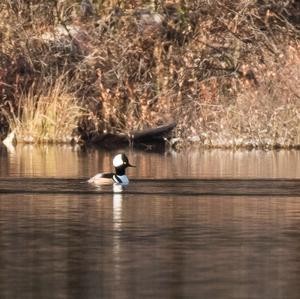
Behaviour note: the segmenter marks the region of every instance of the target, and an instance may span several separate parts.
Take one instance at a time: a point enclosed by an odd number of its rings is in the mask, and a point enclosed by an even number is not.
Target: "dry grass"
[[[207,101],[203,102],[200,98],[194,98],[189,105],[190,110],[186,115],[199,115],[190,121],[186,119],[189,124],[188,136],[193,136],[203,144],[208,147],[231,147],[264,148],[290,148],[294,147],[299,148],[300,144],[300,103],[299,99],[300,91],[300,51],[300,47],[289,47],[289,51],[277,61],[269,61],[264,65],[260,65],[261,69],[256,72],[259,85],[253,84],[247,80],[239,80],[236,94],[233,99],[228,99],[226,94],[218,92],[216,96],[214,89],[203,88],[206,95]]]
[[[299,72],[299,21],[296,14],[299,4],[291,0],[280,1],[268,0],[258,2],[246,0],[232,1],[227,0],[219,1],[94,1],[93,15],[81,17],[79,1],[43,1],[4,0],[0,5],[0,12],[4,17],[0,21],[2,47],[0,51],[1,110],[13,111],[15,115],[14,124],[31,119],[40,137],[33,137],[39,140],[66,140],[70,134],[61,134],[57,126],[66,123],[59,120],[60,116],[46,116],[42,108],[40,113],[35,112],[40,103],[48,102],[50,94],[45,95],[43,84],[37,84],[42,73],[46,82],[57,82],[64,72],[68,71],[68,80],[72,80],[72,86],[64,91],[64,85],[57,86],[63,91],[54,91],[63,97],[76,99],[75,103],[66,99],[71,111],[79,105],[87,110],[87,114],[77,113],[78,117],[70,120],[71,125],[65,131],[75,127],[74,122],[79,121],[80,130],[87,140],[91,132],[124,132],[159,125],[165,122],[174,121],[178,123],[176,135],[185,140],[198,140],[205,146],[260,146],[264,147],[285,146],[297,146],[299,142]],[[47,118],[52,137],[41,129]],[[55,96],[50,100],[60,107]],[[23,130],[26,136],[33,135]],[[49,104],[49,110],[56,110]]]
[[[19,106],[16,113],[7,114],[10,127],[15,133],[18,142],[35,143],[51,143],[56,142],[66,143],[72,140],[74,131],[78,126],[78,120],[84,116],[84,109],[78,105],[75,93],[70,91],[70,87],[66,81],[65,76],[61,76],[54,82],[49,83],[41,81],[34,83],[26,94],[22,94],[19,99]]]

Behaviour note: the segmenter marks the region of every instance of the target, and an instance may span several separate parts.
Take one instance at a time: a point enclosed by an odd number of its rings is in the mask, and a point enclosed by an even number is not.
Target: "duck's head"
[[[117,170],[124,170],[124,172],[127,167],[135,167],[135,166],[130,164],[128,159],[126,155],[124,154],[119,154],[115,156],[113,160],[113,165],[116,169]]]

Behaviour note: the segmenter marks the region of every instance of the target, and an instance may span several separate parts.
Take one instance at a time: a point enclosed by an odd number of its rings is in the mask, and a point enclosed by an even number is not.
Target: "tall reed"
[[[71,141],[73,132],[78,126],[78,121],[85,113],[84,109],[78,104],[75,92],[71,92],[71,83],[67,81],[66,74],[59,76],[54,82],[47,82],[40,80],[32,84],[28,93],[20,95],[18,106],[17,113],[13,112],[7,115],[9,120],[10,128],[15,131],[16,137],[19,142],[38,143],[48,143],[67,142]]]

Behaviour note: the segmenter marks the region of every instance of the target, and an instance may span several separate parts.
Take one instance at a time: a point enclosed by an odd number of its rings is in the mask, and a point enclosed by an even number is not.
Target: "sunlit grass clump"
[[[14,131],[18,142],[35,143],[61,143],[70,142],[72,139],[72,135],[78,124],[78,120],[83,116],[84,112],[82,108],[78,104],[74,92],[71,92],[69,86],[62,76],[52,83],[40,82],[33,84],[28,93],[20,96],[17,113],[12,113],[9,117],[10,126]]]

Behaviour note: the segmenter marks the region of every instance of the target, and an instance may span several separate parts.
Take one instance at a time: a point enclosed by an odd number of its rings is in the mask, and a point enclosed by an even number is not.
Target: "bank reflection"
[[[167,178],[181,178],[185,177],[202,178],[227,178],[231,177],[240,178],[300,178],[300,151],[291,150],[271,151],[254,150],[250,151],[242,150],[238,151],[228,150],[202,150],[198,148],[184,151],[179,153],[172,151],[160,154],[134,151],[130,149],[126,149],[114,151],[104,151],[100,149],[75,147],[67,145],[56,146],[50,145],[23,145],[18,145],[12,152],[3,146],[0,146],[0,176],[22,176],[78,178],[84,177],[88,178],[99,172],[110,172],[113,170],[112,161],[113,156],[120,152],[125,152],[128,158],[138,166],[134,169],[128,169],[128,176],[131,178],[150,178],[154,179]]]

